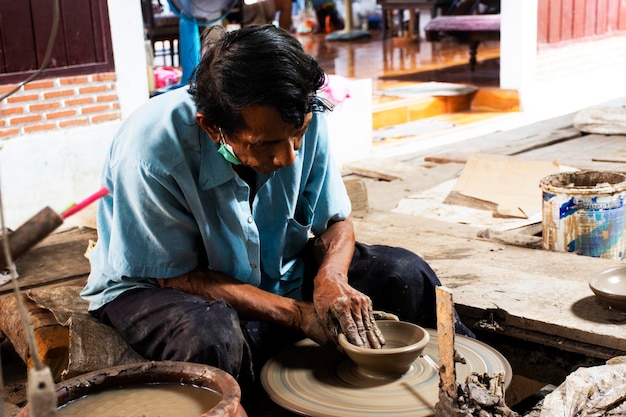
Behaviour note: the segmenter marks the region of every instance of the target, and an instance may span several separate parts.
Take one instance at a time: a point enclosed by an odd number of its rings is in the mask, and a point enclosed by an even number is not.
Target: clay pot
[[[612,267],[603,271],[590,279],[589,286],[598,299],[603,303],[618,311],[626,312],[626,266],[619,266],[617,267]]]
[[[147,362],[118,366],[95,371],[77,376],[56,384],[56,395],[59,406],[87,395],[107,390],[132,385],[154,383],[177,383],[188,384],[210,389],[218,393],[222,398],[217,405],[203,413],[200,417],[248,417],[240,403],[241,393],[239,385],[231,375],[217,368],[205,365],[184,362],[162,361],[160,362]],[[28,417],[28,404],[20,412],[19,417]]]
[[[429,334],[424,328],[412,323],[400,321],[388,320],[376,322],[386,341],[382,349],[372,349],[350,344],[344,334],[339,334],[339,344],[348,357],[353,361],[364,375],[378,377],[398,377],[406,373],[410,368],[412,363],[420,356],[430,340]]]

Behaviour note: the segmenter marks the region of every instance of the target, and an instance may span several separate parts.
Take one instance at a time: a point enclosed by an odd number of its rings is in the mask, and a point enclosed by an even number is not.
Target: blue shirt
[[[128,289],[157,286],[156,278],[176,277],[202,266],[225,273],[244,282],[277,294],[295,296],[302,283],[302,262],[297,256],[310,237],[322,234],[331,221],[347,219],[351,207],[340,172],[330,153],[324,113],[315,112],[293,165],[267,175],[257,174],[255,198],[250,202],[250,188],[217,151],[218,147],[195,122],[196,105],[185,87],[153,98],[124,122],[113,140],[103,171],[103,184],[111,193],[99,201],[98,209],[98,243],[90,254],[91,272],[81,295],[90,302],[89,310],[96,310]]]

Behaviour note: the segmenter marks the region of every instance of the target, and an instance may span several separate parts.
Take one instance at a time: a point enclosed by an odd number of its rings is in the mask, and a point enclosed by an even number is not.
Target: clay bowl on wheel
[[[622,311],[626,311],[626,266],[616,266],[603,271],[590,279],[589,286],[599,300],[600,299],[604,303],[609,305],[611,308]]]
[[[388,320],[376,322],[386,341],[382,349],[363,348],[349,343],[345,335],[340,334],[338,340],[339,344],[346,354],[357,366],[359,370],[367,376],[380,377],[398,377],[404,374],[410,369],[411,365],[422,353],[430,339],[428,332],[422,327],[408,322]]]

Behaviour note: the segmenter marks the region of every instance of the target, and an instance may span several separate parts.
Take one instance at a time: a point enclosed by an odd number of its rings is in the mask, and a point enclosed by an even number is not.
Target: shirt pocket
[[[285,236],[285,242],[283,254],[283,259],[286,261],[298,255],[305,247],[309,239],[312,237],[310,224],[304,225],[301,224],[293,218],[288,219]]]

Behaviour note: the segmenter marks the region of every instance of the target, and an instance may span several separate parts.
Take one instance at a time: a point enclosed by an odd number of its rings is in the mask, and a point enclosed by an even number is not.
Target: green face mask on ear
[[[231,146],[225,142],[223,133],[221,128],[219,128],[220,136],[221,136],[220,141],[220,145],[218,149],[218,153],[219,153],[223,156],[225,160],[235,165],[242,165],[242,163],[239,159],[235,154]]]

